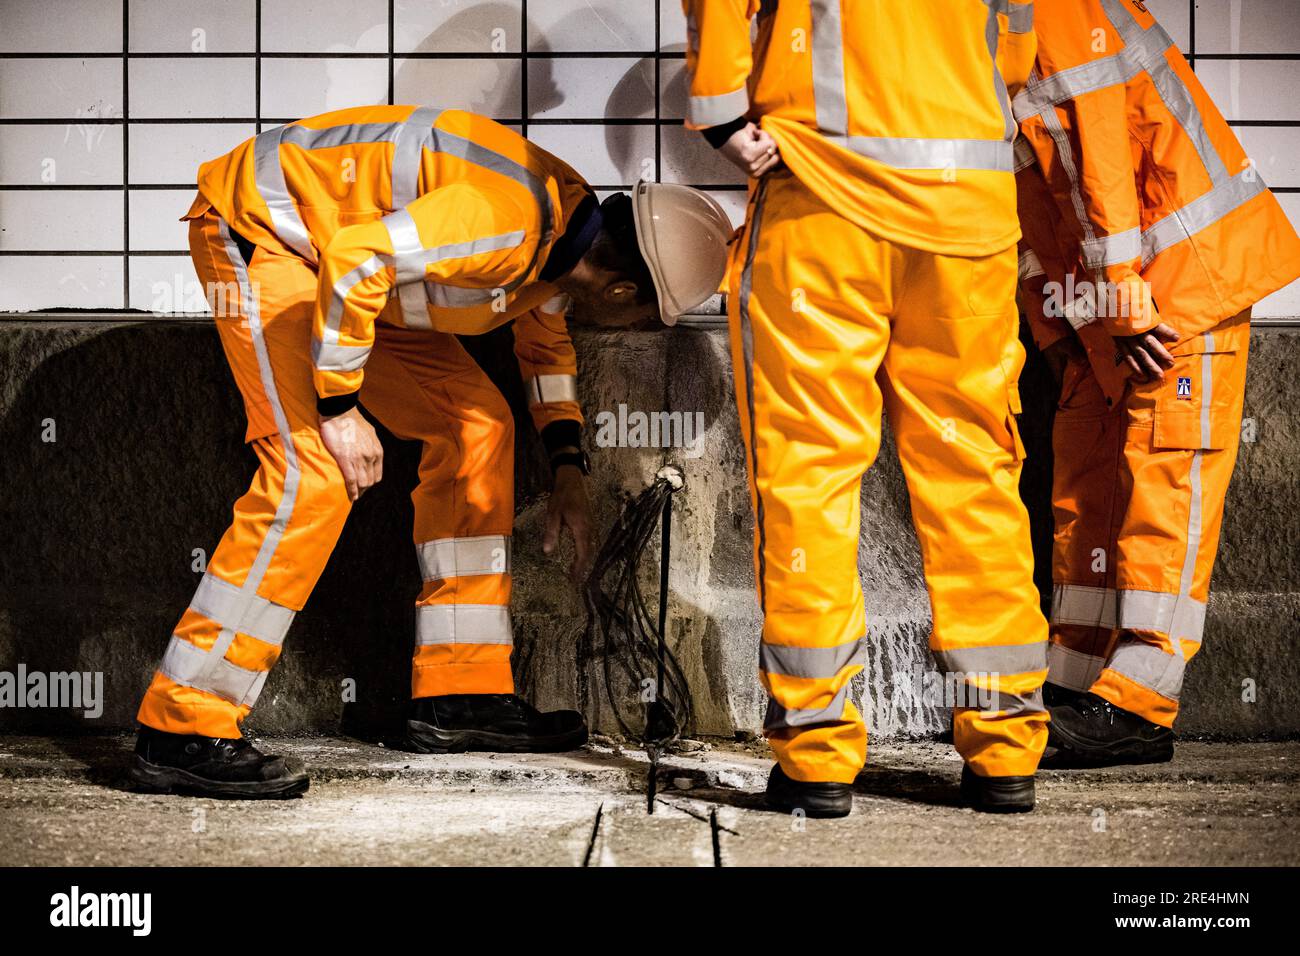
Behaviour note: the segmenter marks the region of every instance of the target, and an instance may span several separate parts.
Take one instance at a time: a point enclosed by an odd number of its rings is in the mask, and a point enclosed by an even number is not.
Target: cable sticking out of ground
[[[684,487],[683,472],[672,464],[657,472],[654,482],[625,508],[601,548],[586,583],[585,596],[588,614],[587,638],[602,661],[609,704],[625,736],[641,740],[650,762],[647,784],[647,812],[653,815],[656,798],[658,763],[664,750],[679,739],[692,716],[692,700],[684,673],[666,642],[673,495]],[[657,526],[660,530],[659,593],[654,615],[642,592],[642,576],[650,570],[644,560]]]

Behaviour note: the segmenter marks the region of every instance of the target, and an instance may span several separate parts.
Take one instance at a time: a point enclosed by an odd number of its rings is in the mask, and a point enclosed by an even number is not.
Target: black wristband
[[[706,128],[700,131],[713,149],[719,149],[737,131],[745,126],[748,120],[742,116],[726,123]]]
[[[585,452],[579,451],[575,452],[562,452],[551,457],[550,465],[553,476],[561,466],[570,465],[577,467],[584,476],[590,474],[590,461]]]
[[[582,431],[582,424],[576,420],[562,419],[550,423],[541,430],[540,436],[548,457],[552,457],[559,449],[569,447],[581,447]]]
[[[350,393],[317,399],[317,406],[318,414],[324,418],[333,417],[346,412],[357,406],[359,402],[359,392]]]

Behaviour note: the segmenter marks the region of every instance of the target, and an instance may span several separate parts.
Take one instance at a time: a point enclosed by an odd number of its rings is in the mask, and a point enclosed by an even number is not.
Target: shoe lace
[[[1108,723],[1113,724],[1115,720],[1117,708],[1108,701],[1102,698],[1093,696],[1085,699],[1082,705],[1083,714],[1087,717],[1099,716],[1106,719]]]

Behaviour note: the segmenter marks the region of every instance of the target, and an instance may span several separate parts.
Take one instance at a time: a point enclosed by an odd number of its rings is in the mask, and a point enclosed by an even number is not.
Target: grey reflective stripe
[[[1181,656],[1171,654],[1149,644],[1134,642],[1121,642],[1113,652],[1106,668],[1170,700],[1178,700],[1182,686],[1186,663]]]
[[[1071,143],[1054,108],[1047,108],[1040,113],[1045,128],[1053,140],[1058,159],[1070,182],[1072,204],[1085,241],[1095,238],[1095,233],[1082,196],[1079,173],[1075,161]],[[1030,86],[1034,84],[1034,75],[1030,75]]]
[[[392,203],[394,210],[405,207],[419,197],[418,186],[424,147],[432,141],[432,128],[442,111],[431,107],[419,107],[402,123],[394,141],[391,176]]]
[[[478,288],[466,288],[441,284],[431,281],[425,281],[425,294],[427,302],[437,307],[446,308],[467,308],[489,303],[499,294],[503,294],[506,289]]]
[[[1022,135],[1016,138],[1013,144],[1014,172],[1017,173],[1037,163],[1037,158],[1027,138]]]
[[[190,604],[190,609],[211,620],[223,628],[229,628],[269,644],[281,645],[296,613],[291,609],[257,596],[245,602],[238,587],[216,577],[210,571],[203,576]]]
[[[1039,79],[1015,98],[1014,105],[1016,118],[1022,120],[1077,97],[1127,82],[1144,70],[1159,70],[1158,63],[1165,63],[1164,54],[1174,43],[1161,28],[1137,33],[1118,53],[1057,72],[1048,77]]]
[[[263,132],[256,137],[254,145],[254,172],[257,191],[266,204],[274,232],[284,243],[315,266],[317,259],[308,232],[295,203],[289,194],[278,150],[287,127],[279,126]]]
[[[396,290],[402,309],[404,323],[408,328],[427,329],[433,327],[427,308],[427,298],[422,285],[425,275],[425,266],[422,255],[423,249],[416,224],[406,208],[399,208],[381,220],[385,227],[394,250],[394,263]]]
[[[352,371],[363,368],[372,350],[367,346],[355,346],[327,345],[313,338],[312,345],[312,355],[314,367],[319,370],[339,372]]]
[[[429,604],[417,606],[416,625],[416,642],[421,646],[456,644],[512,645],[510,617],[508,607],[496,605]]]
[[[312,128],[295,124],[283,126],[279,144],[289,144],[305,150],[322,149],[354,144],[395,141],[403,124],[399,122],[385,123],[342,124],[324,128]]]
[[[1096,237],[1085,240],[1081,243],[1080,251],[1086,268],[1093,271],[1099,270],[1111,265],[1140,259],[1142,251],[1142,234],[1137,226],[1124,232],[1112,235]]]
[[[810,679],[828,679],[836,677],[847,667],[865,666],[865,641],[860,638],[843,644],[823,647],[800,647],[773,644],[763,641],[760,645],[760,669],[765,672]]]
[[[1046,655],[1047,645],[1046,640],[1027,644],[987,646],[940,650],[934,651],[934,656],[940,668],[950,674],[993,673],[1011,675],[1027,673],[1047,669]]]
[[[1162,252],[1221,220],[1261,193],[1267,191],[1267,187],[1255,169],[1249,168],[1151,225],[1142,235],[1142,259],[1144,269]]]
[[[985,28],[986,41],[991,63],[994,92],[1004,119],[1004,130],[1003,139],[1008,147],[1008,171],[1013,169],[1014,161],[1010,159],[1010,145],[1017,137],[1018,129],[1008,91],[998,63],[998,50],[1001,33],[997,17],[998,10],[995,5],[989,5]],[[999,168],[984,166],[972,166],[967,168]]]
[[[758,483],[758,458],[753,377],[754,363],[753,331],[749,308],[752,291],[752,273],[765,202],[767,177],[759,182],[751,218],[746,227],[747,248],[738,291],[738,315],[740,320],[744,369],[746,406],[748,411],[751,476],[756,502],[758,583],[760,607],[766,614],[765,587],[766,551],[765,511],[763,499]]]
[[[458,538],[444,538],[423,542],[417,545],[417,554],[424,581],[428,582],[466,576],[494,574],[503,575],[510,573],[511,537],[502,535],[483,535]]]
[[[1034,8],[1032,0],[1022,3],[1012,2],[1007,5],[1008,27],[1009,32],[1017,34],[1024,34],[1032,31],[1034,20]]]
[[[844,41],[839,0],[811,0],[811,33],[812,67],[815,116],[820,132],[843,137],[848,129],[846,90],[843,56]]]
[[[1096,321],[1097,317],[1094,288],[1089,287],[1086,291],[1064,305],[1062,310],[1065,317],[1073,329],[1078,330]]]
[[[1115,589],[1066,584],[1057,584],[1054,588],[1051,618],[1053,623],[1111,629],[1115,627],[1117,600]]]
[[[524,242],[527,234],[523,229],[422,250],[420,254],[419,275],[426,276],[426,266],[442,261],[473,256],[486,252],[516,248]],[[499,290],[494,288],[467,288],[426,280],[421,290],[430,304],[445,307],[460,307],[479,304],[492,300]],[[499,288],[503,293],[517,287],[519,279]],[[427,311],[421,309],[422,314],[427,325]],[[520,275],[527,275],[531,267]]]
[[[705,127],[721,125],[743,116],[749,109],[747,88],[743,86],[738,89],[727,93],[710,96],[689,96],[687,115],[689,123]]]
[[[1032,713],[1042,713],[1046,711],[1040,688],[1026,695],[980,689],[974,689],[981,703],[980,710],[982,715],[1000,714],[1005,717],[1009,717]]]
[[[1048,682],[1074,690],[1082,692],[1088,691],[1099,677],[1106,663],[1103,658],[1076,651],[1054,641],[1049,645],[1048,654],[1049,671],[1047,678]]]
[[[1174,45],[1168,35],[1157,22],[1144,29],[1125,5],[1119,0],[1101,0],[1101,4],[1108,18],[1127,46],[1134,45],[1148,51],[1160,47],[1160,55],[1148,56],[1144,65],[1157,91],[1171,113],[1178,121],[1193,144],[1212,182],[1218,184],[1229,178],[1226,167],[1210,140],[1201,115],[1188,88],[1174,71],[1163,52]]]
[[[1037,255],[1029,248],[1020,254],[1018,268],[1018,280],[1022,282],[1030,278],[1045,275],[1045,271]]]
[[[764,722],[764,731],[809,727],[822,724],[842,722],[850,684],[847,680],[824,708],[788,709],[773,699],[769,700]]]
[[[178,636],[173,635],[158,669],[163,674],[178,684],[211,693],[239,706],[253,706],[260,693],[270,672],[249,670],[238,666],[221,657],[217,658]]]
[[[244,622],[259,598],[257,593],[294,509],[301,473],[296,448],[279,395],[265,340],[259,305],[248,277],[247,267],[225,221],[220,220],[219,231],[229,260],[235,271],[240,291],[242,311],[250,332],[262,385],[275,420],[285,459],[284,489],[274,515],[237,597],[226,596],[223,611],[230,621]],[[175,638],[163,662],[172,669],[169,675],[177,682],[251,705],[265,680],[265,672],[246,684],[245,675],[254,674],[225,661],[225,655],[236,636],[237,630],[226,622],[209,650],[205,652],[186,641],[180,641],[188,647],[177,650]]]
[[[1203,634],[1206,611],[1206,605],[1184,593],[1180,594],[1133,590],[1119,590],[1118,595],[1118,616],[1117,625],[1120,629],[1151,631],[1176,638],[1201,642]],[[1194,558],[1197,542],[1189,539],[1189,552]]]
[[[828,138],[867,158],[896,168],[937,170],[946,169],[985,170],[1013,172],[1015,167],[1014,150],[1010,140],[988,140],[833,136]]]
[[[393,265],[392,257],[375,255],[340,278],[333,286],[330,305],[321,339],[323,345],[337,345],[339,340],[342,317],[348,296],[355,285],[377,273],[384,268]]]
[[[550,374],[531,377],[525,381],[525,388],[530,406],[556,402],[577,402],[576,375]]]

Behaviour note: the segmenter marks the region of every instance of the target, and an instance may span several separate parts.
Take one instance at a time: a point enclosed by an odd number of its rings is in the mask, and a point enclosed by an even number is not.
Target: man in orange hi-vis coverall
[[[513,511],[512,418],[504,399],[454,337],[484,332],[513,320],[519,365],[555,476],[544,549],[553,550],[563,525],[574,534],[577,573],[585,560],[589,519],[572,347],[563,318],[567,295],[607,312],[654,301],[663,263],[646,263],[631,199],[621,193],[600,202],[570,167],[492,120],[461,111],[379,105],[339,111],[268,130],[199,169],[199,195],[188,214],[193,262],[209,291],[223,345],[246,405],[248,432],[260,466],[177,627],[139,710],[140,734],[133,778],[144,787],[230,796],[287,796],[307,789],[306,773],[242,740],[238,726],[259,695],[296,611],[302,608],[327,561],[355,498],[381,477],[381,448],[359,402],[399,437],[423,441],[413,532],[424,582],[418,601],[408,744],[416,750],[560,750],[581,745],[587,727],[577,712],[539,713],[514,695],[511,669],[510,548]],[[686,187],[640,184],[637,201],[650,205],[658,190],[686,207],[716,205]],[[676,305],[692,308],[718,287],[726,248],[717,242],[717,266],[705,291]],[[658,203],[654,224],[672,226],[673,209]]]
[[[1037,65],[1028,85],[1013,102],[1024,137],[1017,145],[1022,215],[1025,221],[1024,300],[1034,336],[1062,380],[1054,429],[1056,542],[1047,699],[1052,717],[1049,740],[1058,762],[1090,765],[1162,761],[1173,756],[1173,726],[1187,662],[1201,647],[1210,580],[1227,490],[1239,445],[1252,305],[1300,276],[1300,239],[1182,55],[1142,3],[1131,0],[1038,0],[1036,5]]]
[[[965,761],[962,796],[982,811],[1030,810],[1034,804],[1033,777],[1048,734],[1040,689],[1046,672],[1047,627],[1034,585],[1027,513],[1017,493],[1022,454],[1015,423],[1023,352],[1016,334],[1017,221],[1012,147],[1016,132],[1009,96],[1025,81],[1033,59],[1032,4],[989,0],[915,0],[907,2],[688,0],[689,124],[754,178],[745,232],[734,250],[729,284],[734,368],[756,518],[756,583],[764,617],[759,670],[770,699],[764,728],[778,759],[766,788],[769,805],[814,816],[843,816],[851,811],[851,784],[865,762],[866,728],[848,693],[864,661],[866,622],[857,565],[860,480],[879,450],[882,409],[888,411],[909,488],[933,609],[932,649],[955,689],[954,742]]]

